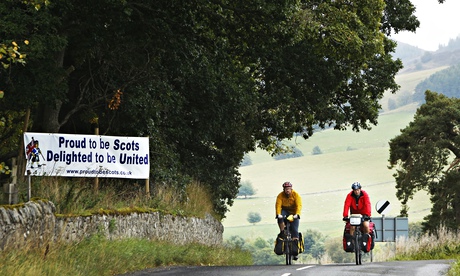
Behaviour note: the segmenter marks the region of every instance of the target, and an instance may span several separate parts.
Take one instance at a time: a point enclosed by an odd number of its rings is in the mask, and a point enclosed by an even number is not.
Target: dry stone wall
[[[42,246],[51,242],[72,242],[79,241],[92,235],[101,234],[110,239],[136,238],[169,241],[179,244],[198,243],[217,245],[221,244],[223,239],[223,225],[209,214],[205,218],[183,217],[162,214],[158,212],[144,213],[132,213],[124,215],[97,215],[74,217],[55,217],[55,207],[53,203],[48,201],[32,201],[15,208],[5,207],[0,207],[0,249],[17,248],[25,246]]]

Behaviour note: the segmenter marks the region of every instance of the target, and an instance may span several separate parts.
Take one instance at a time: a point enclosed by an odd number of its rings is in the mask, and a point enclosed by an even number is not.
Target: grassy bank
[[[442,227],[438,229],[437,234],[425,234],[418,237],[412,237],[405,239],[400,239],[396,242],[395,256],[394,254],[393,260],[419,260],[442,259],[451,259],[455,261],[448,273],[449,276],[460,275],[460,233],[449,231],[446,228]]]
[[[81,242],[69,244],[60,244],[52,243],[47,246],[38,248],[34,247],[0,251],[0,275],[117,275],[153,267],[177,265],[252,265],[252,258],[250,253],[234,248],[223,246],[214,246],[210,247],[199,244],[178,245],[161,241],[138,239],[108,240],[104,236],[95,235]],[[125,183],[108,180],[101,181],[101,189],[95,194],[92,181],[84,179],[66,179],[55,177],[33,178],[32,191],[34,197],[50,200],[56,205],[56,215],[87,215],[92,213],[109,212],[122,213],[147,209],[154,209],[166,213],[188,216],[203,217],[207,213],[213,215],[213,207],[210,196],[209,190],[198,183],[191,183],[187,186],[183,200],[172,186],[155,187],[151,197],[146,197],[142,186],[135,183]],[[25,189],[23,184],[20,190],[20,198],[24,198]]]
[[[0,275],[21,275],[25,276],[52,275],[117,275],[161,266],[180,265],[252,265],[252,259],[249,253],[238,249],[223,247],[207,247],[199,244],[183,245],[176,245],[163,242],[133,239],[109,241],[102,237],[95,236],[80,243],[70,244],[51,245],[46,248],[33,248],[12,250],[1,252]]]

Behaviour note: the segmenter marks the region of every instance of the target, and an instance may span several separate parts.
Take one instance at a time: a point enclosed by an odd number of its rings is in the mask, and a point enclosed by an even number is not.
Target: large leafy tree
[[[460,139],[460,99],[452,98],[427,90],[425,94],[426,103],[419,107],[412,121],[405,129],[401,130],[401,134],[390,141],[390,168],[396,168],[395,178],[396,180],[397,196],[403,205],[401,214],[407,216],[407,203],[417,191],[425,190],[430,194],[433,205],[430,216],[426,217],[424,226],[425,230],[434,230],[441,224],[456,230],[460,224]]]
[[[181,188],[191,177],[210,186],[215,200],[216,211],[223,215],[238,193],[239,178],[238,167],[245,153],[259,147],[275,153],[280,150],[278,141],[297,133],[308,139],[312,134],[314,127],[332,126],[337,129],[368,129],[377,122],[379,107],[378,101],[388,89],[394,93],[398,88],[393,78],[402,66],[400,60],[393,60],[391,54],[397,45],[386,35],[405,30],[414,31],[419,23],[413,14],[415,9],[409,0],[363,0],[358,3],[347,1],[264,0],[250,1],[200,0],[186,1],[164,0],[67,0],[53,1],[36,13],[34,7],[15,0],[4,0],[0,6],[0,22],[10,27],[0,30],[0,37],[27,37],[31,42],[28,52],[28,67],[14,67],[8,78],[0,78],[0,83],[11,91],[0,104],[2,108],[17,112],[31,108],[31,131],[78,133],[92,133],[92,126],[98,125],[102,134],[147,136],[151,137],[152,174],[153,183],[173,183]]]

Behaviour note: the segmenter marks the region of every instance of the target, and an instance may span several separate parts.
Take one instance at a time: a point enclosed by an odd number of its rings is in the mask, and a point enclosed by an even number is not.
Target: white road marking
[[[290,273],[286,273],[284,274],[280,275],[282,276],[290,276],[292,274]]]
[[[298,270],[302,270],[307,269],[313,267],[311,264],[310,266],[306,266],[301,268],[295,269]]]

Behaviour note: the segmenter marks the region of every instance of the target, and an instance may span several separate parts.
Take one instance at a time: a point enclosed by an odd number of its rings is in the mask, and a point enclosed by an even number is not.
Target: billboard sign
[[[27,162],[25,174],[31,173],[36,176],[90,177],[122,178],[143,179],[148,179],[150,167],[149,139],[146,137],[126,137],[110,136],[38,133],[25,132],[24,135],[24,145]]]

